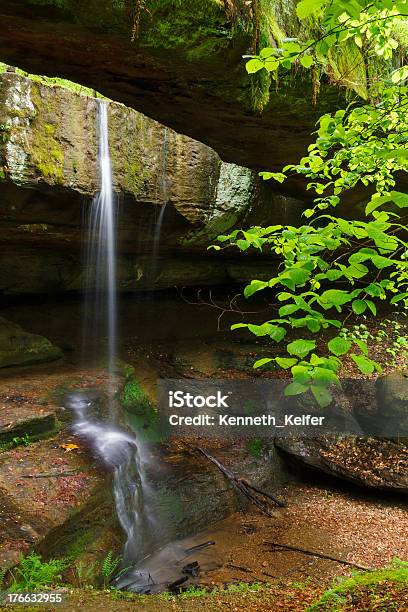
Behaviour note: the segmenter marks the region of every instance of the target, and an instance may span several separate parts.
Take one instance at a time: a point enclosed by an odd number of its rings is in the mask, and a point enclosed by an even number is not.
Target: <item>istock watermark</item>
[[[215,379],[196,380],[184,379],[163,379],[158,382],[158,411],[163,431],[169,436],[195,436],[216,438],[237,437],[297,437],[316,437],[324,435],[376,436],[383,436],[393,438],[408,437],[408,419],[402,420],[399,415],[391,416],[377,398],[374,381],[342,381],[342,386],[333,388],[333,400],[330,406],[322,409],[315,401],[313,395],[285,396],[287,381],[266,379],[233,380]]]
[[[227,401],[231,392],[226,395],[222,395],[221,391],[217,391],[215,395],[195,395],[191,393],[180,390],[174,391],[170,390],[168,393],[168,404],[170,408],[182,408],[186,407],[191,408],[201,408],[205,407],[212,408],[229,408]]]

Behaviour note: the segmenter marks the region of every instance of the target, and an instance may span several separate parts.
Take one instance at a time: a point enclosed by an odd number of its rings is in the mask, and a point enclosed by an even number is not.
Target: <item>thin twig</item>
[[[299,552],[303,554],[333,561],[359,569],[366,571],[372,570],[374,568],[365,566],[355,563],[330,555],[293,546],[269,541],[264,541],[263,543],[270,546],[296,552]]]

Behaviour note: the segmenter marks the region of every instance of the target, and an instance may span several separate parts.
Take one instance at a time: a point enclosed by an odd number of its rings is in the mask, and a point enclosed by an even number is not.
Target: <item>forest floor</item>
[[[342,487],[330,490],[323,484],[291,484],[280,489],[278,495],[286,501],[287,507],[277,509],[271,517],[263,516],[255,509],[237,513],[211,527],[200,534],[201,541],[214,540],[216,545],[207,549],[203,571],[194,587],[178,596],[164,595],[140,596],[114,591],[109,593],[91,590],[64,589],[65,603],[54,607],[40,607],[46,611],[58,610],[62,612],[75,610],[112,612],[130,610],[144,610],[148,612],[178,611],[183,612],[222,610],[261,612],[274,611],[299,612],[307,610],[335,581],[350,579],[356,572],[354,567],[334,561],[306,555],[300,552],[275,549],[266,542],[275,542],[304,548],[376,570],[389,565],[395,559],[408,559],[408,531],[407,510],[400,498],[376,494],[370,495],[356,488]],[[373,584],[355,583],[344,596],[346,604],[338,608],[331,601],[315,610],[358,610],[387,612],[408,610],[408,568],[405,581],[396,581],[379,578]],[[368,572],[356,576],[370,576]],[[29,608],[19,608],[27,612]]]

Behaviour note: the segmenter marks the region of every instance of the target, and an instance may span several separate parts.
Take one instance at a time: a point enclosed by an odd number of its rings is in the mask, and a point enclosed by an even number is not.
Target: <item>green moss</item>
[[[182,52],[181,59],[189,61],[212,61],[214,54],[221,52],[229,45],[232,31],[225,26],[225,5],[218,0],[185,0],[181,2],[177,0],[152,0],[148,5],[150,16],[146,13],[142,16],[140,39],[140,45],[158,49],[176,49]]]
[[[124,168],[125,184],[128,191],[136,196],[139,193],[144,179],[144,174],[143,170],[140,165],[135,159],[125,164]]]
[[[263,457],[264,453],[264,444],[263,440],[259,438],[254,438],[256,439],[250,440],[247,444],[247,449],[250,454],[257,458],[259,458]]]
[[[31,81],[54,87],[60,87],[81,95],[84,95],[90,97],[96,97],[105,98],[101,94],[92,89],[73,82],[68,80],[55,77],[50,77],[39,75],[31,74],[19,68],[16,68],[15,72],[20,76],[27,78]],[[6,63],[0,62],[0,74],[5,73],[9,67]]]
[[[136,432],[139,438],[147,442],[156,443],[163,441],[168,435],[168,421],[164,420],[155,409],[152,403],[141,387],[138,381],[133,376],[126,381],[121,397],[121,405],[127,410],[126,419],[129,424]]]
[[[43,108],[45,103],[36,87],[32,87],[31,95],[36,111],[36,116],[32,125],[33,135],[28,151],[30,155],[32,162],[42,177],[49,179],[57,184],[63,183],[64,177],[64,152],[62,147],[56,136],[57,130],[57,126],[44,120]]]
[[[65,19],[78,23],[87,27],[98,28],[102,29],[107,32],[125,32],[129,35],[131,30],[132,18],[132,0],[107,0],[103,2],[99,0],[89,0],[86,2],[80,2],[77,0],[25,0],[26,4],[48,7],[53,7],[54,9],[60,9],[62,14]]]
[[[4,124],[0,124],[0,143],[6,144],[10,138],[11,132],[11,125],[7,123],[2,123]]]
[[[365,99],[367,98],[367,83],[365,67],[365,60],[361,51],[353,41],[349,40],[329,53],[329,64],[327,68],[328,72],[332,71],[335,79],[339,84],[343,85],[349,89],[354,91],[360,96]]]
[[[370,591],[374,594],[377,587],[381,587],[385,583],[392,583],[394,591],[403,588],[407,588],[408,582],[408,563],[403,561],[396,560],[387,568],[369,572],[357,573],[351,578],[345,579],[340,583],[336,583],[332,588],[325,592],[317,602],[308,608],[308,612],[336,612],[344,609],[344,605],[352,598],[357,596],[359,589],[363,588]],[[395,601],[395,593],[390,602]],[[381,609],[387,609],[383,606]],[[395,609],[391,606],[390,609]]]
[[[130,378],[125,384],[121,398],[121,403],[126,410],[136,414],[145,414],[150,412],[153,408],[150,400],[145,393],[138,382],[135,378]]]

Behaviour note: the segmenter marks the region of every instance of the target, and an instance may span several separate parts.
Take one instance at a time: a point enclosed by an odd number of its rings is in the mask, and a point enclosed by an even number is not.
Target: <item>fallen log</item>
[[[297,552],[307,555],[329,560],[342,564],[357,568],[361,570],[368,571],[373,570],[373,568],[354,563],[337,557],[316,551],[312,551],[307,549],[302,548],[270,541],[264,541],[263,544],[271,546],[275,548],[280,548],[286,550]]]

